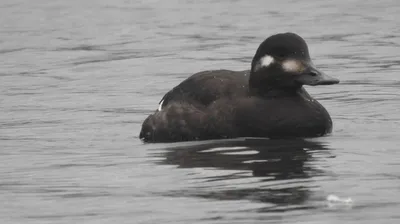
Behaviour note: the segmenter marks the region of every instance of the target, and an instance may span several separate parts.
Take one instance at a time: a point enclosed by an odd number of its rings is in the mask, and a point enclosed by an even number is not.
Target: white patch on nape
[[[163,104],[164,100],[162,100],[159,104],[158,111],[161,111],[162,109]]]
[[[284,71],[289,72],[301,72],[303,70],[303,66],[302,66],[301,62],[300,62],[296,60],[287,60],[282,63],[282,68],[283,66]]]
[[[262,57],[258,62],[255,68],[255,72],[256,71],[264,67],[268,67],[269,66],[274,62],[274,58],[273,57],[269,55],[266,55]]]

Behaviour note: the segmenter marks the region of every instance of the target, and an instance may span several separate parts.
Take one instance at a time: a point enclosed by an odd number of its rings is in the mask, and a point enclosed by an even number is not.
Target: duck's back
[[[226,97],[229,98],[235,98],[244,96],[247,94],[248,90],[249,71],[212,70],[214,71],[205,71],[194,74],[182,82],[167,93],[164,96],[160,102],[160,110],[173,102],[178,103],[186,103],[195,105],[198,104],[202,106],[206,106],[218,99]]]

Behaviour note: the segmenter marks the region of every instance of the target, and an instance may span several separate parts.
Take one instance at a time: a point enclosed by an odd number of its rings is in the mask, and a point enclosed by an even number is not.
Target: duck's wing
[[[182,102],[192,104],[205,106],[222,97],[244,96],[248,90],[248,83],[249,71],[212,70],[214,71],[205,71],[194,74],[182,82],[167,93],[164,96],[160,101],[158,110],[162,110],[166,106],[173,102]]]
[[[209,115],[206,108],[199,106],[200,105],[195,106],[191,104],[173,102],[166,106],[165,106],[163,110],[157,111],[153,114],[147,117],[143,123],[139,138],[146,142],[178,142],[183,141],[204,140],[218,138],[218,137],[210,125],[210,119],[208,119]]]

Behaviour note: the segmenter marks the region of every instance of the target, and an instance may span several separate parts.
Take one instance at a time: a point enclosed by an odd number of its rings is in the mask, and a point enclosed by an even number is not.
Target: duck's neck
[[[265,98],[272,98],[287,97],[291,97],[302,96],[306,98],[311,98],[310,96],[305,89],[301,86],[297,87],[298,88],[288,87],[276,87],[268,86],[261,88],[255,88],[250,86],[250,95]]]

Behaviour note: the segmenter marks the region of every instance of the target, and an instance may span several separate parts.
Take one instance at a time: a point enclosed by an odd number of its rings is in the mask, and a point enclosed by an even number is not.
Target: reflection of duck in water
[[[222,200],[231,199],[248,199],[265,202],[272,203],[277,206],[296,205],[303,204],[308,198],[310,193],[307,186],[303,185],[308,181],[293,181],[296,179],[308,179],[311,177],[322,173],[323,172],[306,164],[312,160],[314,151],[328,150],[322,143],[314,142],[300,139],[288,140],[244,139],[236,139],[229,141],[215,141],[202,144],[170,147],[158,155],[166,159],[159,162],[162,164],[176,165],[180,168],[217,168],[211,177],[206,177],[204,182],[223,181],[231,181],[244,180],[251,183],[248,187],[227,184],[224,189],[218,188],[217,190],[212,187],[202,188],[208,190],[201,190],[195,189],[188,192],[175,192],[176,196],[180,196],[185,195]],[[245,179],[249,175],[243,175],[244,171],[252,171],[252,175],[256,177],[267,177],[259,179],[254,183]],[[239,171],[228,175],[223,172],[223,175],[215,176],[219,170],[224,170]]]

